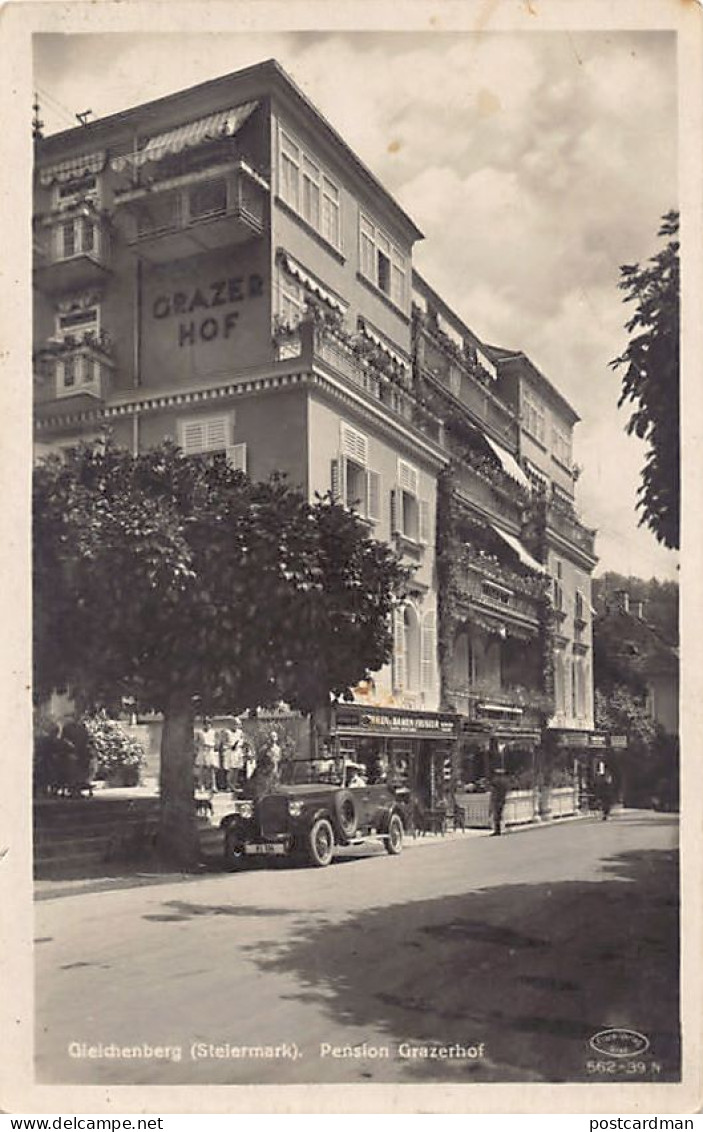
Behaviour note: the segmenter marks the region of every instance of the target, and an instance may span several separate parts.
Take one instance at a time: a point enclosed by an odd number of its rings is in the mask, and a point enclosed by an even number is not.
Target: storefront
[[[329,746],[334,755],[364,765],[369,783],[385,778],[397,785],[407,787],[421,805],[432,808],[451,793],[455,772],[457,716],[447,713],[424,713],[349,704],[335,706],[332,711],[329,736]]]
[[[597,779],[606,774],[612,777],[619,796],[622,785],[622,753],[628,749],[627,736],[597,731],[580,731],[564,729],[552,729],[546,732],[546,738],[554,760],[573,760],[580,808],[587,809],[593,806]]]

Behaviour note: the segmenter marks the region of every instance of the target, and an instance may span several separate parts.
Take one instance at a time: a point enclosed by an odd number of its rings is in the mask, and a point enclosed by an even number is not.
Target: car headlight
[[[289,804],[289,814],[293,817],[298,817],[302,814],[304,807],[304,803],[301,801],[290,801]]]
[[[241,801],[236,803],[235,804],[235,812],[241,817],[248,819],[253,816],[253,801]]]

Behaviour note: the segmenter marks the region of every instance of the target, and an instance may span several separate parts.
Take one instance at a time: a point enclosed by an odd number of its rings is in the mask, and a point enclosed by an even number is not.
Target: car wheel
[[[308,855],[310,862],[317,867],[326,867],[331,863],[334,851],[334,835],[332,826],[328,818],[319,818],[313,824],[308,835]]]
[[[398,855],[402,851],[404,834],[404,830],[402,821],[399,815],[395,812],[390,819],[387,834],[384,844],[387,852],[391,855]]]
[[[228,868],[234,871],[242,868],[245,860],[244,845],[238,840],[234,831],[230,830],[226,835],[225,839],[224,854],[225,862]]]
[[[335,810],[339,829],[344,838],[351,840],[354,836],[357,830],[358,822],[358,817],[356,801],[352,793],[345,791],[336,796],[334,800]]]

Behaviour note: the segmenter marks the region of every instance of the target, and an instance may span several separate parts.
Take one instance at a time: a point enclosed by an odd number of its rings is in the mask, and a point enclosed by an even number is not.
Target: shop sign
[[[357,714],[338,712],[337,717],[337,727],[379,730],[408,733],[431,733],[452,736],[454,732],[454,721],[433,715],[367,712]]]
[[[626,749],[628,745],[627,736],[623,735],[610,735],[610,747],[616,749]]]
[[[605,748],[607,745],[607,736],[603,734],[593,733],[588,736],[588,745],[592,748]]]
[[[586,732],[580,732],[574,731],[572,732],[565,732],[557,733],[556,738],[557,746],[561,748],[584,748],[589,746],[589,734]]]

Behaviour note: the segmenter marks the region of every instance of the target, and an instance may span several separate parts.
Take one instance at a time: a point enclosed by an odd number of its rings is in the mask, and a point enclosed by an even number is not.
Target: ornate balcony
[[[142,256],[154,262],[164,262],[189,256],[201,251],[244,242],[263,233],[265,227],[268,184],[242,160],[210,167],[157,181],[116,194],[117,216],[124,219],[127,242]]]
[[[525,639],[533,638],[539,631],[538,605],[544,590],[544,582],[538,578],[529,578],[509,569],[492,556],[480,552],[471,548],[466,548],[460,562],[459,578],[460,600],[470,611],[471,620],[492,631],[502,628],[505,635]]]
[[[38,288],[49,295],[89,287],[102,283],[111,270],[111,242],[108,222],[90,201],[86,201],[64,211],[52,213],[37,223],[33,241],[33,258],[35,281]]]
[[[550,501],[547,505],[546,514],[547,525],[567,541],[576,546],[589,556],[595,559],[595,544],[596,530],[585,527],[578,519],[574,511],[565,504]]]
[[[479,424],[485,426],[511,450],[517,446],[518,426],[515,414],[491,389],[492,379],[479,362],[475,350],[467,346],[462,350],[454,343],[427,317],[414,310],[413,315],[413,330],[419,374],[425,381],[453,399]]]
[[[37,404],[68,398],[77,398],[104,401],[107,395],[114,366],[111,344],[106,334],[97,335],[91,334],[48,345],[36,353],[34,359],[35,393]]]
[[[389,358],[382,355],[380,351],[369,352],[367,347],[341,329],[305,320],[296,327],[277,327],[274,336],[279,362],[294,358],[303,358],[308,366],[316,363],[342,377],[439,444],[443,443],[442,422],[410,392],[410,378]]]
[[[467,719],[488,729],[497,727],[540,728],[544,711],[549,709],[543,694],[536,690],[518,686],[503,686],[486,682],[475,682],[446,688],[446,697],[456,711]]]

